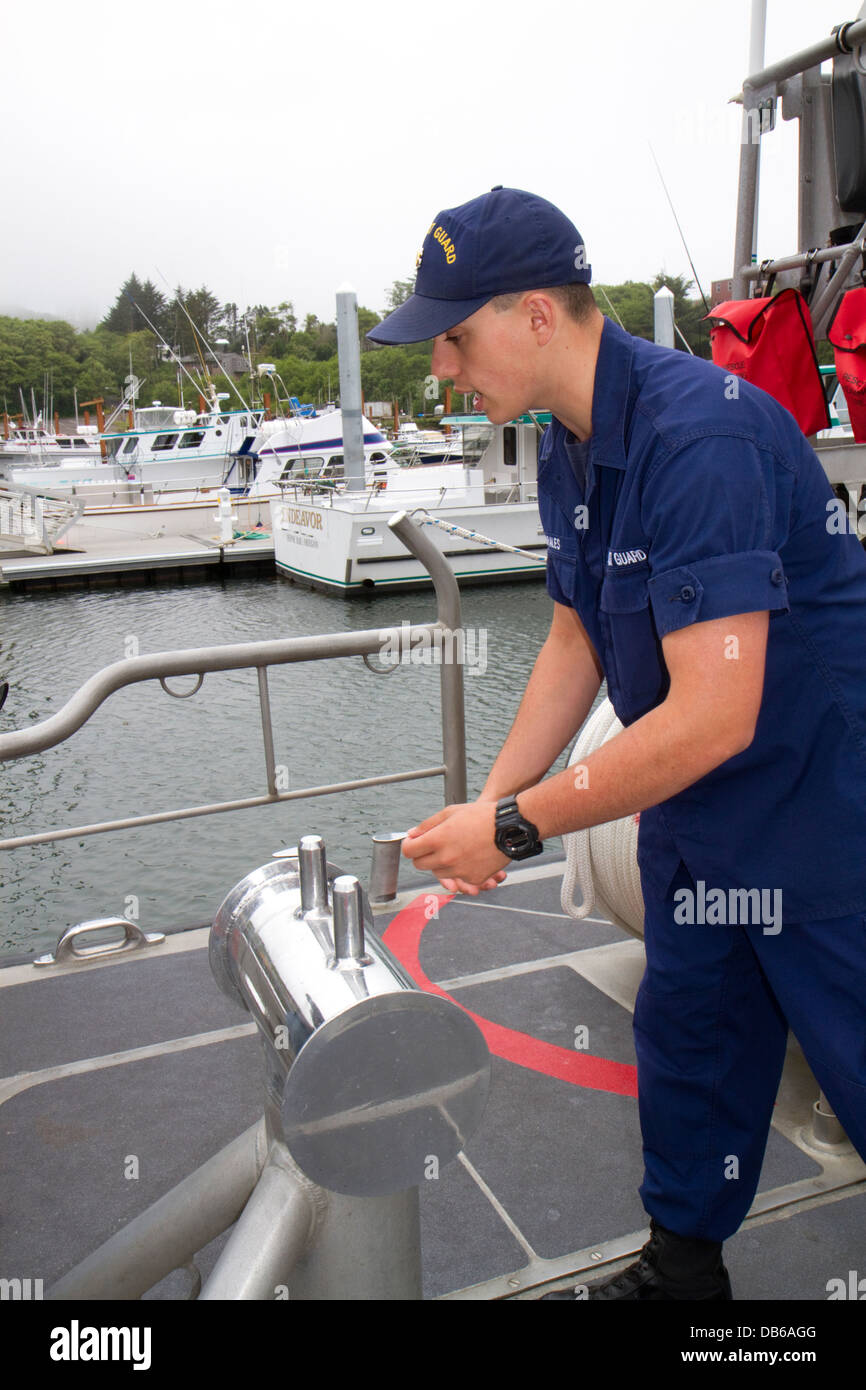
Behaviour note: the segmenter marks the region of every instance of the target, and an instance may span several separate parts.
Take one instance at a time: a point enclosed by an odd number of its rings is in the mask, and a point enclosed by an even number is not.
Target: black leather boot
[[[593,1284],[547,1294],[539,1301],[610,1300],[616,1299],[654,1301],[688,1300],[705,1301],[726,1301],[732,1299],[730,1280],[722,1260],[722,1243],[681,1236],[662,1227],[651,1219],[651,1238],[640,1252],[637,1261],[618,1274]]]

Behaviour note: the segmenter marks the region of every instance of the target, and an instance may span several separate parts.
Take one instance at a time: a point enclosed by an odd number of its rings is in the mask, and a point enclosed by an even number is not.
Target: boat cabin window
[[[178,448],[183,449],[196,448],[200,446],[205,437],[205,431],[188,431],[182,435]]]
[[[151,446],[153,451],[163,451],[173,449],[177,443],[178,437],[177,433],[171,434],[160,434],[155,437]]]
[[[88,441],[84,439],[77,439],[77,438],[72,441],[74,448],[88,448]]]
[[[344,468],[344,459],[342,454],[338,454],[330,457],[327,463],[321,472],[320,476],[326,478],[332,478],[336,476],[342,476]]]
[[[503,433],[503,462],[506,466],[513,467],[517,465],[517,433],[515,425],[509,425],[504,428]]]
[[[301,458],[294,458],[288,462],[281,473],[279,481],[282,482],[296,478],[318,474],[324,463],[324,457]]]
[[[125,441],[121,452],[125,454],[130,454],[136,450],[139,440],[138,436],[133,435]]]
[[[387,457],[382,451],[374,451],[369,458],[372,463],[380,463],[386,461]]]
[[[56,440],[57,445],[62,448],[70,449],[72,441],[67,438],[62,438],[58,436]]]

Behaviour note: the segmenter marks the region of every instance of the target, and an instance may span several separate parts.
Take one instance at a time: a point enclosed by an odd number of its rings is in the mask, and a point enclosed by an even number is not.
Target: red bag
[[[846,399],[855,440],[860,443],[866,441],[866,287],[847,291],[834,311],[828,326],[827,336],[834,348],[834,356],[838,379]]]
[[[742,377],[770,394],[793,415],[805,435],[809,436],[831,425],[816,355],[809,309],[799,292],[791,287],[772,297],[729,302],[718,305],[705,317],[715,321],[710,333],[713,362],[727,371]]]

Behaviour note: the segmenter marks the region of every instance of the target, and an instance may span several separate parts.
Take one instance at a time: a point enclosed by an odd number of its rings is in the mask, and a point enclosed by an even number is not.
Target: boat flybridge
[[[249,451],[256,470],[245,481],[250,497],[276,496],[283,485],[312,482],[334,487],[342,483],[345,473],[342,411],[331,403],[322,409],[304,407],[289,415],[263,421]],[[374,487],[385,474],[394,450],[387,438],[365,415],[361,418],[365,470],[365,486]],[[230,477],[227,485],[232,486],[234,479]]]

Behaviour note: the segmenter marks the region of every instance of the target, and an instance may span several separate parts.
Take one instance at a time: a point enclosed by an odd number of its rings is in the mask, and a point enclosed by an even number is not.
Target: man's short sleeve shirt
[[[539,508],[548,543],[548,589],[555,600],[575,608],[599,654],[616,714],[626,726],[663,701],[669,686],[661,638],[689,624],[756,611],[770,611],[764,697],[752,746],[676,796],[642,813],[638,855],[645,884],[662,894],[682,858],[693,875],[719,888],[781,889],[787,920],[836,916],[866,909],[866,554],[843,515],[817,457],[791,415],[766,394],[704,361],[636,339],[605,319],[595,379],[591,439],[582,445],[554,418],[539,453]]]

